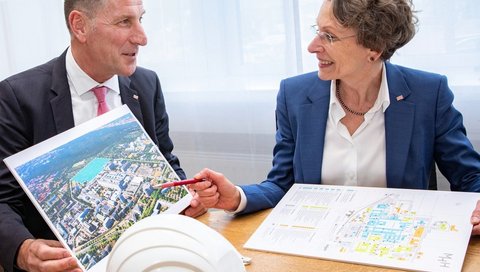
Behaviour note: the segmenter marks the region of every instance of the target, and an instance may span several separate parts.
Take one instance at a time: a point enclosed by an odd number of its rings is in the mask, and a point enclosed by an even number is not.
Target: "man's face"
[[[136,68],[136,63],[139,47],[147,44],[147,37],[141,24],[141,20],[144,13],[142,0],[107,0],[105,6],[100,10],[96,14],[93,18],[87,20],[85,51],[87,62],[87,69],[91,77],[99,82],[103,82],[116,74],[126,76],[133,74]]]

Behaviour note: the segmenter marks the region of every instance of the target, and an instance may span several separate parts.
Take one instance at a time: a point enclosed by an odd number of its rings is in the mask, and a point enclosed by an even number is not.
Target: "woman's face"
[[[333,14],[331,1],[325,0],[321,8],[317,20],[318,31],[308,47],[308,51],[315,54],[319,62],[318,65],[319,70],[318,73],[319,78],[323,80],[344,79],[348,78],[353,79],[361,79],[368,72],[367,65],[373,52],[371,50],[360,45],[356,41],[356,34],[354,30],[341,26],[335,18]]]

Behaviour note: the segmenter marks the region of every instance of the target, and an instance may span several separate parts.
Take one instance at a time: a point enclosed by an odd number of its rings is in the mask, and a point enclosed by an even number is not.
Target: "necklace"
[[[340,93],[339,85],[339,81],[337,79],[336,84],[336,95],[342,107],[349,112],[355,115],[359,116],[363,116],[369,111],[365,112],[359,112],[351,109],[347,106],[346,105],[342,99]]]

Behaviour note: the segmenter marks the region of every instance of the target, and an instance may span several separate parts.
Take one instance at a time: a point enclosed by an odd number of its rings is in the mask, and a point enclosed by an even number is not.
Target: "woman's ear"
[[[368,61],[370,62],[374,62],[380,58],[382,54],[382,52],[375,51],[371,49],[369,49],[368,57]]]

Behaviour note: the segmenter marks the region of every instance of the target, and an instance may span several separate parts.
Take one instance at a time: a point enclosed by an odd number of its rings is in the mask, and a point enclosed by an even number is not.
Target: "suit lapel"
[[[53,96],[50,102],[56,127],[57,134],[65,131],[73,127],[74,127],[74,121],[70,89],[66,73],[66,54],[67,50],[65,50],[61,56],[55,61],[52,74],[52,84],[51,89],[53,93]],[[127,77],[119,76],[120,96],[121,94],[122,103],[126,104],[142,125],[143,123],[143,118],[139,102],[140,98],[137,91],[131,88],[130,87],[131,80]]]
[[[412,137],[415,108],[415,104],[407,99],[411,92],[408,86],[404,80],[403,74],[393,65],[387,62],[386,64],[388,85],[390,97],[390,104],[385,113],[386,147],[386,163],[387,185],[389,187],[397,188],[401,187],[402,182],[407,160],[410,144]]]
[[[56,60],[53,67],[52,78],[52,84],[51,89],[53,93],[53,96],[50,102],[51,107],[53,114],[54,121],[56,126],[57,134],[67,130],[74,127],[74,122],[72,106],[71,95],[67,77],[66,72],[66,68],[65,57],[67,51],[65,50],[63,54]]]
[[[121,97],[123,103],[127,105],[134,115],[143,126],[143,117],[140,106],[139,99],[141,99],[137,91],[130,87],[131,80],[127,77],[119,76],[120,93]]]
[[[300,158],[302,167],[304,181],[320,181],[324,147],[326,124],[328,116],[329,103],[330,99],[330,83],[328,82],[325,84],[314,84],[311,89],[308,99],[311,103],[303,105],[300,107],[298,119],[298,141],[300,148],[301,154]]]

